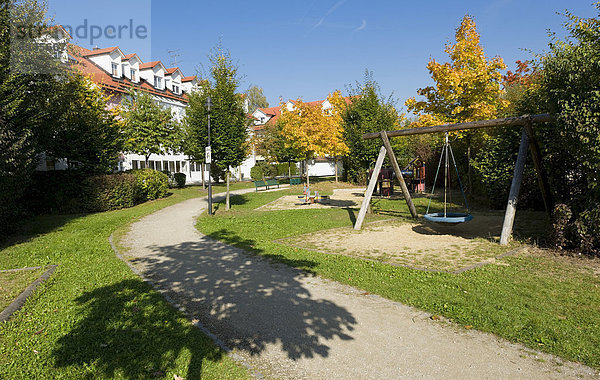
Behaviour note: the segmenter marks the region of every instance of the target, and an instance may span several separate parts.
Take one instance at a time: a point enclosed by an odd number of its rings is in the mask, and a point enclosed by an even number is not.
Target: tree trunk
[[[335,181],[337,184],[338,180],[338,162],[337,157],[336,155],[334,164],[335,166]]]
[[[307,160],[305,160],[306,180],[307,178],[307,186],[310,186],[309,171],[309,166]]]
[[[291,162],[288,161],[288,178],[291,178]]]
[[[202,186],[203,190],[206,189],[205,172],[205,164],[203,163],[201,163],[201,168]]]
[[[230,190],[229,186],[230,182],[230,174],[229,170],[227,170],[226,175],[226,183],[227,181],[226,188],[226,205],[225,207],[226,211],[230,210]]]

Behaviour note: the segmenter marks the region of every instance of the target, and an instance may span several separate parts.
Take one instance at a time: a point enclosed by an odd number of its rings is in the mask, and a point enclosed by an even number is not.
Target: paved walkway
[[[549,355],[534,353],[529,349],[481,332],[462,329],[445,322],[431,320],[428,314],[378,296],[368,295],[354,288],[307,274],[283,265],[275,265],[263,259],[248,255],[243,251],[203,236],[194,227],[196,217],[207,207],[204,199],[192,199],[159,211],[133,224],[123,243],[131,248],[127,255],[136,267],[158,287],[183,307],[190,317],[199,321],[265,377],[325,379],[459,378],[502,379],[594,378],[600,375],[590,368],[573,363],[566,363]]]

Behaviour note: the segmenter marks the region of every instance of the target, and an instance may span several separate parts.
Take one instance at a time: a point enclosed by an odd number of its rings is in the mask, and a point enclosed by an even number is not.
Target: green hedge
[[[146,201],[153,200],[167,196],[169,185],[169,180],[167,175],[161,172],[151,169],[140,169],[138,170],[129,171],[136,177],[137,182],[136,197],[136,203],[142,203]]]
[[[258,162],[251,170],[251,178],[255,181],[266,179],[270,179],[279,176],[283,176],[287,177],[289,168],[288,163],[269,164],[262,162]],[[299,171],[295,163],[291,163],[291,173],[293,177],[299,174]]]
[[[186,183],[186,174],[182,173],[175,173],[173,176],[176,188],[184,188]]]
[[[134,174],[121,173],[120,174],[100,175],[87,178],[84,182],[84,189],[82,200],[82,205],[86,211],[98,212],[118,209],[132,207],[136,204],[137,186],[138,181]]]
[[[88,177],[80,171],[74,170],[39,172],[35,172],[31,182],[19,202],[27,213],[35,215],[50,214],[66,214],[104,211],[130,207],[134,205],[166,196],[168,192],[168,179],[166,175],[151,169],[142,169],[123,173],[92,176]]]

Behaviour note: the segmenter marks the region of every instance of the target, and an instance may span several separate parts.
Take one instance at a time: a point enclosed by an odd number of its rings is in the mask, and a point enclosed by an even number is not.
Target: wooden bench
[[[301,183],[301,179],[299,178],[290,178],[290,185],[300,185]]]
[[[268,189],[268,185],[264,182],[266,181],[254,181],[255,189],[256,193],[258,191],[259,187],[265,187],[265,189]]]
[[[267,191],[269,188],[270,187],[277,186],[278,189],[280,185],[278,181],[274,179],[270,179],[272,180],[267,180],[266,183]]]

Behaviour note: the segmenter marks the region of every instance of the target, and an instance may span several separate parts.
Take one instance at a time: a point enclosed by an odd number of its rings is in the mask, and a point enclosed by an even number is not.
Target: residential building
[[[268,125],[275,124],[280,116],[283,108],[289,111],[294,111],[297,100],[289,100],[280,106],[265,108],[258,108],[250,115],[254,120],[251,133],[259,135],[264,128]],[[328,156],[316,157],[314,159],[304,161],[304,164],[308,166],[308,171],[311,176],[333,176],[336,172],[336,164],[338,167],[338,174],[342,173],[343,167],[342,163]],[[307,102],[308,105],[315,106],[320,106],[324,113],[332,107],[331,103],[327,99],[315,101]],[[252,162],[252,167],[257,162],[264,161],[264,157],[262,157],[253,152],[248,159],[248,163]],[[350,97],[345,97],[344,99],[348,104],[351,99]],[[296,164],[300,169],[300,162]]]

